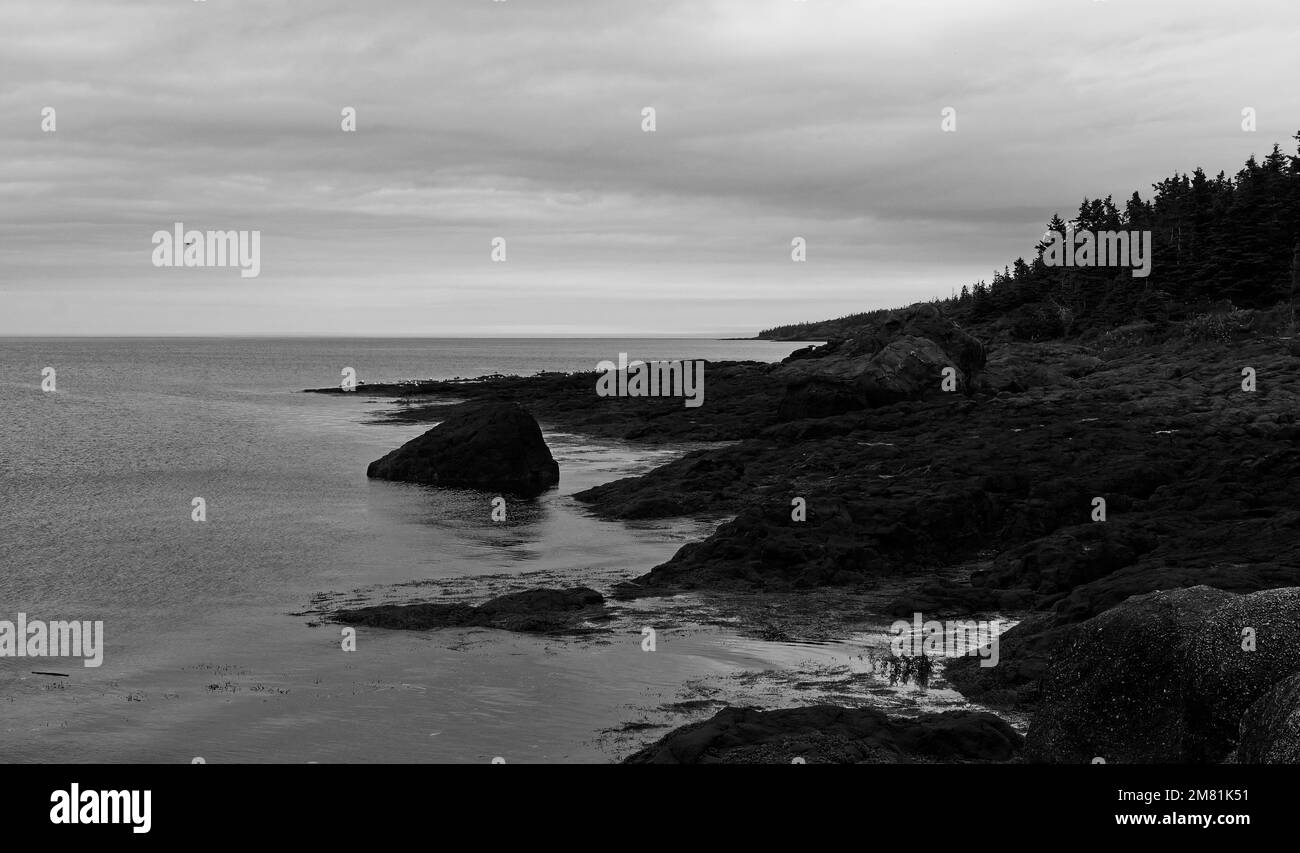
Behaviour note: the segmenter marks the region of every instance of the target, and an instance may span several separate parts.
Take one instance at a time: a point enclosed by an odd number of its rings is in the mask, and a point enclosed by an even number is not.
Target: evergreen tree
[[[1293,298],[1292,265],[1300,235],[1300,135],[1296,133],[1297,154],[1284,154],[1276,144],[1262,161],[1253,156],[1231,177],[1221,170],[1213,179],[1200,168],[1152,183],[1153,195],[1148,202],[1135,190],[1119,209],[1111,196],[1082,200],[1076,217],[1068,223],[1055,213],[1048,224],[1048,230],[1064,234],[1069,230],[1151,232],[1153,253],[1151,276],[1140,280],[1124,267],[1048,266],[1043,256],[1050,240],[1040,239],[1028,264],[1022,259],[994,274],[992,287],[981,281],[959,299],[974,319],[1015,314],[1022,326],[1038,328],[1024,318],[1050,310],[1073,316],[1075,331],[1124,323],[1140,318],[1163,320],[1205,310],[1210,303],[1227,300],[1240,307],[1267,307]]]

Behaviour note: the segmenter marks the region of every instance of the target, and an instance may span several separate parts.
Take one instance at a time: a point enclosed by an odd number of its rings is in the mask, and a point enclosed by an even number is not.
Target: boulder
[[[1227,753],[1235,745],[1242,717],[1255,701],[1265,694],[1278,682],[1300,669],[1300,588],[1269,589],[1235,597],[1212,613],[1207,623],[1189,639],[1187,673],[1214,735],[1206,735],[1216,752]]]
[[[985,355],[982,344],[949,320],[933,305],[923,304],[891,316],[854,337],[791,355],[772,375],[786,384],[786,393],[779,406],[778,417],[781,421],[828,417],[866,408],[874,408],[941,392],[942,370],[953,367],[958,388],[965,390],[971,378],[983,367]]]
[[[1237,764],[1300,764],[1300,672],[1279,682],[1253,703],[1243,716],[1240,724],[1236,760]]]
[[[535,419],[516,403],[473,406],[456,411],[437,426],[369,465],[367,477],[410,482],[444,487],[481,489],[534,497],[559,482],[559,470]]]
[[[1185,671],[1188,638],[1203,625],[1213,610],[1232,598],[1231,594],[1203,586],[1137,596],[1075,627],[1070,640],[1059,649],[1044,675],[1039,706],[1028,733],[1026,759],[1054,763],[1088,763],[1097,756],[1109,763],[1198,762],[1209,760],[1193,693]]]
[[[1059,763],[1086,763],[1098,755],[1110,763],[1211,763],[1223,761],[1233,751],[1244,712],[1279,681],[1300,668],[1300,588],[1274,589],[1241,596],[1205,586],[1139,595],[1068,630],[1043,676],[1039,704],[1026,741],[1026,760]],[[1254,650],[1243,649],[1243,628],[1254,629]]]
[[[805,763],[1000,763],[1014,759],[1024,739],[1007,723],[989,712],[961,711],[922,714],[916,718],[892,717],[877,709],[818,705],[765,711],[752,708],[725,708],[710,719],[676,729],[660,740],[628,757],[624,763],[716,764],[792,763],[797,757]]]

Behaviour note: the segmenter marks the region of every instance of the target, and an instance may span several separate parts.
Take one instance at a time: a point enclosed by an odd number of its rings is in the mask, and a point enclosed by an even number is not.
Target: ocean
[[[303,389],[336,385],[348,366],[362,382],[593,369],[604,358],[780,360],[803,343],[703,340],[7,338],[0,348],[0,620],[90,620],[104,624],[103,664],[90,669],[77,658],[0,657],[0,762],[451,762],[610,761],[683,720],[664,709],[693,699],[750,696],[781,704],[780,689],[742,676],[800,666],[834,666],[849,647],[767,643],[695,626],[662,634],[655,654],[645,654],[636,618],[626,617],[603,638],[550,639],[475,629],[416,633],[361,629],[355,651],[343,651],[338,627],[315,611],[342,603],[419,600],[541,585],[603,584],[644,572],[713,529],[716,519],[624,524],[595,519],[571,496],[581,489],[654,467],[688,450],[685,446],[648,448],[542,429],[561,468],[561,486],[495,525],[480,495],[366,480],[366,465],[429,426],[372,422],[390,403],[365,395],[304,395]],[[55,393],[41,391],[44,368],[54,368]],[[207,520],[194,521],[194,498],[202,498]]]

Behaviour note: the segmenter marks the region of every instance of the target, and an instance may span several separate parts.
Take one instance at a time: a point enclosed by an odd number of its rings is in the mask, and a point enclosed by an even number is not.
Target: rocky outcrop
[[[988,712],[958,711],[924,714],[916,718],[892,717],[877,709],[821,705],[764,711],[751,708],[726,708],[707,720],[679,728],[653,744],[626,758],[625,763],[717,764],[801,763],[999,763],[1014,760],[1024,740],[1008,723]]]
[[[968,383],[983,366],[985,358],[983,345],[952,322],[934,305],[922,304],[892,315],[855,337],[791,355],[773,375],[788,385],[777,414],[782,421],[825,417],[942,393],[943,368],[953,367],[958,390],[967,390]]]
[[[636,477],[578,494],[605,518],[635,518],[702,513],[735,515],[704,541],[690,545],[619,592],[639,594],[668,589],[748,589],[777,591],[831,585],[868,584],[890,575],[916,575],[918,587],[907,597],[926,606],[906,609],[971,611],[1022,608],[1045,612],[1047,630],[1086,620],[1136,594],[1205,584],[1236,593],[1300,584],[1300,432],[1293,413],[1300,410],[1300,365],[1275,341],[1257,340],[1217,352],[1175,341],[1154,350],[1111,351],[1104,363],[1089,361],[1074,347],[1049,347],[1062,371],[1077,374],[1075,386],[977,395],[943,394],[862,411],[768,426],[743,445],[703,451]],[[1005,681],[1001,666],[971,678],[1002,695],[1028,699],[1035,685]],[[936,584],[927,573],[960,565],[977,567],[968,584]],[[1251,364],[1266,381],[1255,394],[1241,391],[1239,364]],[[792,513],[796,497],[807,505],[802,521]],[[1094,520],[1098,497],[1105,502],[1105,520]],[[1021,670],[1039,672],[1041,660]]]
[[[1069,630],[1042,677],[1042,694],[1026,741],[1026,760],[1057,763],[1086,763],[1098,755],[1110,763],[1218,763],[1232,753],[1245,710],[1283,678],[1300,668],[1300,588],[1268,590],[1242,596],[1205,586],[1139,595]]]
[[[432,429],[372,463],[367,470],[367,477],[447,487],[491,490],[534,497],[559,482],[559,468],[546,444],[536,420],[517,404],[491,404],[463,408]]]
[[[996,507],[973,483],[938,495],[911,482],[895,484],[886,502],[873,500],[870,491],[830,490],[820,486],[772,493],[764,503],[751,503],[704,541],[685,545],[669,560],[632,584],[620,585],[619,594],[648,594],[650,589],[756,589],[780,591],[859,583],[873,576],[942,564],[970,547],[969,535],[987,525]],[[795,518],[790,499],[796,493],[805,501],[806,517]]]
[[[333,616],[339,622],[391,629],[422,630],[456,627],[482,627],[529,633],[566,633],[579,630],[584,623],[609,619],[609,614],[599,593],[585,586],[566,589],[544,588],[503,595],[479,605],[428,603],[401,605],[382,605],[336,611]]]
[[[745,441],[729,447],[691,452],[658,468],[654,484],[640,477],[624,478],[578,492],[574,498],[590,505],[602,516],[631,520],[715,513],[721,512],[745,495],[747,486],[744,473],[749,462],[771,448],[770,444],[754,441]]]

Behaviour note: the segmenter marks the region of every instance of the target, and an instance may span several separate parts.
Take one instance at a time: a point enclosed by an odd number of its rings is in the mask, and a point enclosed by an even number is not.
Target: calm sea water
[[[77,659],[0,658],[0,761],[365,761],[610,760],[620,751],[603,731],[708,681],[830,652],[749,642],[707,630],[666,638],[657,655],[643,655],[634,623],[599,641],[549,640],[490,631],[360,632],[355,653],[341,650],[339,628],[305,613],[321,603],[413,600],[444,594],[449,585],[474,593],[473,577],[536,574],[537,583],[593,582],[644,572],[712,528],[703,521],[630,525],[595,520],[570,496],[578,490],[663,463],[686,448],[640,448],[544,430],[561,468],[562,486],[536,501],[513,504],[506,524],[492,524],[482,495],[366,480],[365,465],[428,427],[367,423],[386,401],[299,393],[304,388],[336,385],[345,366],[367,381],[589,369],[626,351],[632,358],[781,359],[801,344],[707,340],[0,339],[0,618],[104,620],[104,665],[85,669]],[[42,368],[56,369],[57,393],[41,392]],[[207,522],[191,520],[193,498],[206,500]]]

